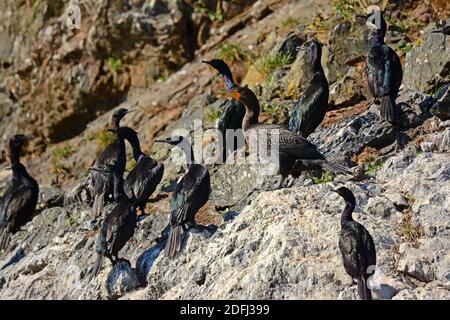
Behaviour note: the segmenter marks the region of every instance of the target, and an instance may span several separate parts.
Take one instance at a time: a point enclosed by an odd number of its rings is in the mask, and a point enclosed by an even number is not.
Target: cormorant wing
[[[304,135],[309,135],[320,123],[322,121],[325,114],[328,102],[328,84],[321,74],[316,74],[300,98],[296,103],[289,122],[289,130],[296,132],[300,131]]]
[[[277,125],[264,125],[264,129],[271,130],[278,129],[279,137],[279,152],[284,153],[296,157],[300,159],[324,159],[323,155],[319,152],[316,146],[300,135],[293,132],[281,126]],[[268,139],[271,141],[272,134],[268,134]]]
[[[194,200],[198,195],[198,191],[203,181],[209,174],[207,170],[200,165],[193,165],[186,175],[181,179],[172,195],[171,202],[171,225],[177,225],[185,221],[189,218],[188,216],[191,206]]]
[[[342,255],[344,266],[347,271],[350,275],[367,274],[367,268],[371,265],[376,265],[376,255],[373,240],[368,231],[360,223],[353,221],[345,224],[345,227],[342,229],[339,241],[339,246]]]
[[[108,245],[113,244],[119,235],[120,237],[119,232],[122,227],[126,222],[127,218],[130,213],[130,210],[132,210],[131,202],[127,200],[123,201],[120,201],[114,208],[108,216],[108,222],[104,224],[106,228],[103,230],[105,233],[105,238]]]
[[[14,225],[13,221],[16,213],[20,211],[24,208],[28,206],[33,197],[33,190],[31,186],[23,184],[13,190],[10,194],[6,195],[4,205],[3,204],[4,219],[1,219],[5,222],[3,226],[10,225],[10,224]]]
[[[115,145],[116,144],[112,143],[105,148],[97,158],[95,161],[95,166],[107,165],[111,165],[113,166],[116,164],[117,160],[117,154],[115,149]]]

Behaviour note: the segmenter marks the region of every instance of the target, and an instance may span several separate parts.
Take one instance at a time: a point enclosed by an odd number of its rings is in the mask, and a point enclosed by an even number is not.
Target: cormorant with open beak
[[[11,235],[18,231],[21,226],[22,226],[32,218],[38,201],[39,188],[38,184],[34,178],[30,176],[25,167],[20,161],[20,154],[23,146],[28,140],[27,136],[19,134],[10,138],[9,143],[10,168],[13,173],[10,186],[0,200],[0,250],[8,247],[10,241]]]
[[[312,67],[313,77],[303,94],[296,104],[290,118],[289,127],[290,130],[299,134],[306,138],[317,128],[322,121],[327,111],[329,94],[329,86],[321,64],[322,44],[315,40],[312,40],[305,43],[301,46],[301,50],[306,52],[306,57],[309,63]]]
[[[188,169],[187,173],[181,178],[172,194],[170,202],[170,232],[165,249],[165,255],[172,258],[181,248],[182,233],[190,227],[195,225],[195,214],[205,205],[209,198],[211,191],[209,171],[203,166],[195,162],[192,148],[188,140],[181,136],[174,136],[165,140],[156,140],[156,142],[164,142],[181,148],[184,152],[186,156]]]
[[[367,286],[367,280],[371,274],[369,267],[375,267],[376,263],[376,252],[374,243],[370,234],[364,226],[353,220],[352,214],[355,207],[355,198],[352,192],[347,187],[341,187],[333,191],[339,194],[345,201],[346,205],[341,216],[341,231],[339,241],[339,248],[342,255],[343,264],[346,271],[352,278],[357,279],[357,287],[358,293],[362,300],[371,300],[372,298],[370,289]]]
[[[114,133],[115,137],[114,141],[106,147],[94,162],[94,168],[101,168],[105,166],[109,166],[113,167],[114,174],[122,177],[124,173],[126,165],[126,153],[124,139],[120,134],[120,120],[131,111],[123,108],[120,108],[113,113],[112,120],[113,129],[107,130]],[[105,203],[109,200],[109,196],[113,193],[113,175],[106,175],[96,170],[91,170],[91,181],[94,193],[94,203],[93,208],[94,216],[98,217],[102,211]]]

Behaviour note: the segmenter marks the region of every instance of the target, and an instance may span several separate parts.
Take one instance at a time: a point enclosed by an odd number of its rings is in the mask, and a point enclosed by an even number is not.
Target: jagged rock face
[[[415,48],[408,53],[406,57],[406,61],[404,69],[404,76],[403,85],[407,88],[423,92],[427,92],[444,84],[450,82],[450,52],[448,49],[450,42],[449,37],[442,34],[429,33],[435,26],[430,26],[425,30],[424,39],[424,43],[420,46]],[[447,24],[450,24],[450,20],[447,20]]]

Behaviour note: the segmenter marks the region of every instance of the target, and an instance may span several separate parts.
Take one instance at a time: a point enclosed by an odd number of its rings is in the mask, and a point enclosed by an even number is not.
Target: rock
[[[400,210],[400,211],[410,206],[408,201],[401,193],[390,190],[389,190],[384,193],[384,196],[390,200],[395,206],[398,209],[396,210]]]
[[[53,207],[59,207],[63,206],[64,200],[64,195],[65,197],[64,191],[58,188],[49,186],[43,186],[39,188],[39,196],[38,203],[36,209],[39,211]]]
[[[424,43],[420,46],[413,48],[406,56],[406,62],[404,68],[403,87],[422,92],[427,92],[434,88],[446,83],[450,82],[450,52],[446,48],[448,45],[448,39],[445,35],[436,33],[428,33],[435,27],[430,25],[424,36]]]
[[[348,107],[354,105],[358,103],[365,98],[361,88],[361,83],[363,74],[357,71],[356,68],[352,67],[348,71],[346,75],[335,82],[335,83],[331,85],[330,90],[329,105],[333,108],[339,108]]]
[[[108,294],[111,299],[116,299],[126,293],[136,289],[139,285],[137,274],[135,269],[132,269],[128,261],[121,260],[115,265],[108,275],[106,285]]]
[[[400,244],[399,251],[400,256],[398,264],[397,270],[422,282],[431,282],[438,279],[444,279],[446,273],[450,268],[450,254],[448,250],[450,246],[450,241],[448,237],[435,237],[437,238],[429,239],[419,240],[419,248],[415,248],[410,244],[406,243]]]
[[[291,58],[290,63],[294,62],[296,58],[298,53],[298,48],[307,40],[303,37],[300,37],[300,36],[293,32],[291,32],[283,39],[277,47],[276,50],[277,54],[285,55],[289,55]]]
[[[446,86],[442,88],[439,92],[437,96],[438,101],[432,106],[430,110],[433,115],[439,118],[444,121],[450,119],[450,85],[446,85]]]
[[[388,218],[393,214],[397,211],[396,210],[391,201],[384,197],[374,197],[369,199],[367,206],[366,212],[369,214],[376,216],[374,217]]]
[[[427,119],[431,116],[430,111],[431,107],[435,104],[436,100],[435,98],[426,94],[407,89],[408,90],[402,90],[399,96],[396,100],[396,104],[401,110],[398,118],[398,127],[403,130],[417,127],[423,123]]]
[[[86,204],[90,205],[93,201],[93,196],[91,191],[89,178],[85,177],[87,178],[82,179],[65,194],[64,201],[64,207],[76,204]]]
[[[353,118],[348,118],[334,125],[314,131],[307,139],[318,145],[324,155],[335,162],[342,163],[351,164],[351,157],[362,152],[367,147],[378,149],[385,147],[394,142],[396,134],[392,126],[370,110],[366,110]]]

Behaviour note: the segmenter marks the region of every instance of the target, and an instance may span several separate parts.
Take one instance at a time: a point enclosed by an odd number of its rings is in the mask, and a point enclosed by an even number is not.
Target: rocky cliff
[[[365,22],[352,16],[365,8],[345,1],[289,1],[271,0],[223,2],[223,13],[217,11],[216,1],[84,1],[81,31],[67,31],[64,22],[68,1],[9,1],[0,12],[0,96],[1,150],[12,132],[28,132],[36,135],[24,162],[42,186],[36,216],[13,236],[11,247],[0,255],[0,299],[357,299],[356,288],[344,270],[338,248],[339,216],[345,203],[329,189],[340,183],[353,190],[357,201],[355,217],[370,231],[376,244],[378,263],[373,292],[377,299],[450,299],[450,290],[450,50],[450,37],[431,33],[437,19],[448,17],[448,4],[440,1],[387,1],[386,8],[389,26],[388,42],[402,57],[405,78],[397,102],[401,109],[400,122],[394,127],[379,118],[377,105],[371,104],[362,69],[367,51]],[[153,138],[169,136],[176,128],[192,131],[195,119],[203,120],[203,128],[212,127],[226,101],[217,97],[222,80],[199,60],[220,57],[231,64],[239,82],[250,86],[259,96],[262,108],[261,121],[285,124],[292,106],[307,84],[309,72],[297,47],[313,35],[325,43],[323,61],[330,86],[330,106],[325,120],[310,138],[326,156],[353,168],[353,177],[302,174],[292,187],[270,192],[259,191],[278,177],[261,174],[263,168],[247,164],[210,166],[213,190],[209,202],[196,217],[199,223],[209,227],[188,232],[182,252],[171,261],[159,253],[167,238],[169,196],[175,181],[186,169],[171,160],[169,147],[153,146]],[[151,214],[138,222],[137,232],[120,253],[131,263],[121,262],[113,268],[107,261],[98,278],[90,282],[85,278],[95,260],[94,240],[99,223],[92,215],[87,169],[110,138],[105,132],[113,109],[119,106],[137,109],[123,120],[139,132],[144,150],[166,165],[164,180],[146,207]],[[0,191],[8,182],[9,171],[0,171]],[[201,143],[206,145],[214,138],[204,133]]]

